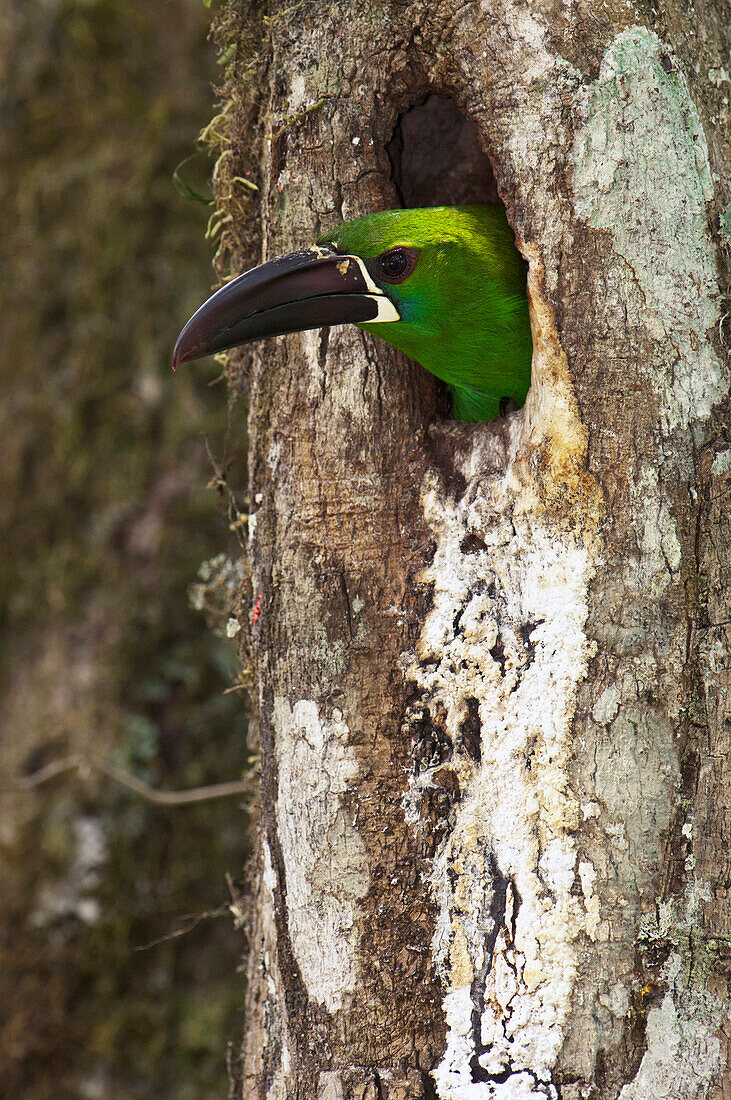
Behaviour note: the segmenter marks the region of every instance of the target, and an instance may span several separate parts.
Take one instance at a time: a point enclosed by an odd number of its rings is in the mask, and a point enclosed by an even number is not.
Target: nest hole
[[[450,96],[434,92],[428,95],[409,108],[400,116],[387,149],[390,161],[392,181],[402,208],[416,208],[483,203],[502,205],[490,159],[482,148],[477,125],[464,114]],[[445,384],[434,378],[437,404],[450,416],[450,403]],[[506,413],[517,407],[512,403],[504,408]]]
[[[393,182],[403,207],[427,207],[481,202],[500,203],[491,163],[481,147],[477,127],[447,95],[432,94],[408,110],[400,117],[388,147]]]

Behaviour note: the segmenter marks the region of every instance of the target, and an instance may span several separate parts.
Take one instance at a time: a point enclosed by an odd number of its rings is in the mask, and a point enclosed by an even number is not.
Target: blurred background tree
[[[219,611],[228,611],[225,562],[240,553],[215,491],[204,488],[214,474],[205,441],[218,457],[243,450],[231,432],[242,417],[200,370],[170,373],[170,350],[179,327],[212,286],[211,250],[203,235],[210,210],[177,194],[171,178],[213,112],[214,52],[206,37],[211,13],[197,0],[9,0],[0,14],[0,212],[1,378],[0,433],[0,767],[6,782],[73,754],[88,754],[126,770],[153,787],[179,789],[239,778],[245,761],[245,716],[240,694],[230,691],[233,650],[186,598],[201,562],[218,556],[224,567]],[[0,793],[0,1074],[4,1095],[26,1097],[219,1097],[227,1091],[223,1053],[243,995],[234,976],[243,944],[229,913],[226,873],[238,874],[245,855],[247,820],[240,798],[176,808],[157,807],[98,776],[83,784],[68,773],[30,791]],[[182,169],[204,178],[209,169],[203,156]],[[220,919],[194,919],[213,910]]]

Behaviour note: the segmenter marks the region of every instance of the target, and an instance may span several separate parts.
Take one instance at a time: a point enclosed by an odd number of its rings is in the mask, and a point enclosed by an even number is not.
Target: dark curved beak
[[[400,317],[393,303],[373,281],[363,261],[359,257],[339,254],[329,249],[316,246],[263,264],[237,277],[219,289],[199,308],[180,333],[173,354],[173,370],[180,363],[229,349],[262,338],[346,323],[398,321]]]

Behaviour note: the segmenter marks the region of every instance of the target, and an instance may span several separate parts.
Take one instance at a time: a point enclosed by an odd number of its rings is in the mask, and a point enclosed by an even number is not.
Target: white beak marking
[[[364,323],[372,324],[373,323],[401,321],[399,314],[392,302],[386,296],[381,293],[377,293],[367,296],[377,303],[378,311],[376,317]]]
[[[373,281],[364,262],[357,256],[349,257],[357,263],[370,295],[377,304],[378,312],[377,316],[367,323],[392,322],[401,320],[400,315],[391,301]]]

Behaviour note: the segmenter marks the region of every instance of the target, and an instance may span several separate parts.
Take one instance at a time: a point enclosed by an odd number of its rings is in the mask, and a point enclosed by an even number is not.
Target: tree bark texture
[[[529,269],[534,352],[531,389],[524,410],[487,426],[448,423],[436,384],[412,363],[351,327],[289,337],[254,353],[249,375],[252,599],[262,595],[251,637],[258,679],[262,762],[262,827],[246,1027],[236,1094],[246,1098],[349,1098],[717,1100],[731,1096],[729,845],[730,740],[728,315],[724,297],[728,269],[731,87],[721,4],[444,2],[280,5],[262,24],[241,4],[220,29],[241,46],[230,84],[228,167],[218,173],[221,210],[232,215],[223,243],[235,266],[244,262],[245,217],[223,184],[253,158],[258,173],[263,257],[302,247],[342,220],[400,204],[409,155],[422,204],[441,201],[452,186],[438,133],[410,133],[406,112],[432,94],[449,96],[477,131]],[[264,36],[256,69],[240,44]]]

